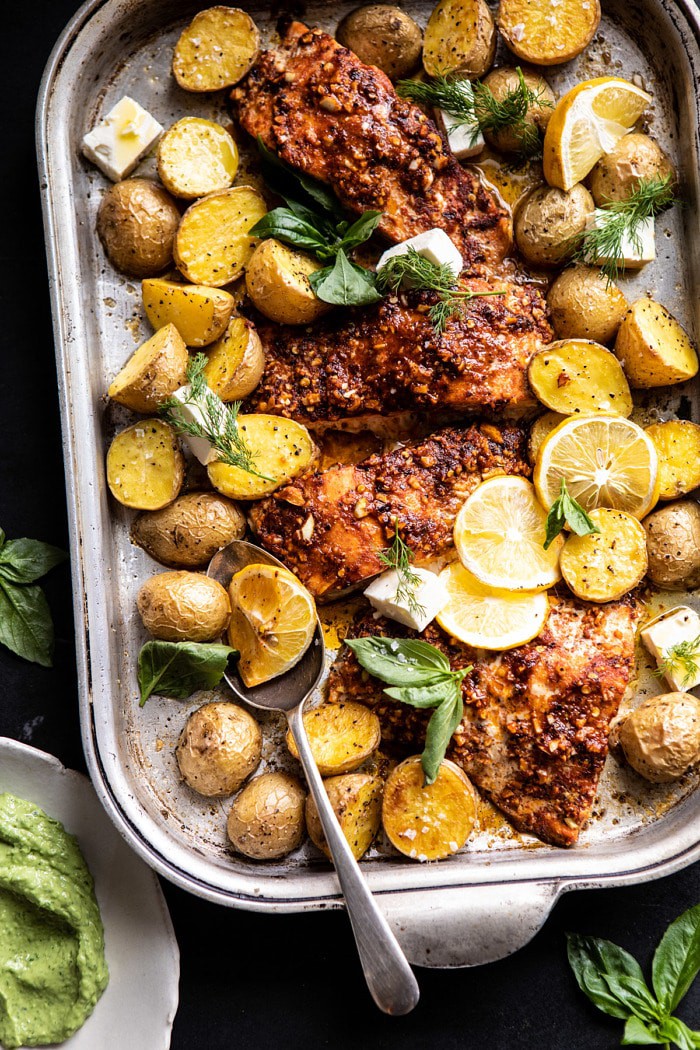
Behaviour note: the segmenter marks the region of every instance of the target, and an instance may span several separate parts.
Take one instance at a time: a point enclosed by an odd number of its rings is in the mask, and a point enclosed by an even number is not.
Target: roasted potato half
[[[265,362],[264,353],[260,339],[253,323],[238,315],[234,315],[222,337],[213,344],[207,353],[207,362],[204,372],[209,387],[225,402],[239,400],[247,396],[256,388],[263,374]]]
[[[496,131],[484,129],[484,137],[490,145],[503,152],[517,154],[522,153],[530,141],[538,142],[534,134],[543,134],[553,111],[555,96],[545,79],[536,73],[528,70],[523,70],[519,73],[515,67],[500,67],[493,70],[484,78],[484,82],[498,102],[503,102],[506,97],[521,87],[520,74],[525,84],[536,100],[528,103],[526,111],[518,126],[504,127]]]
[[[241,437],[251,452],[253,466],[257,474],[250,473],[238,467],[221,462],[212,462],[207,468],[211,483],[216,490],[232,499],[253,500],[270,493],[311,467],[317,459],[318,451],[307,429],[300,424],[282,417],[264,414],[251,414],[238,416],[238,426]]]
[[[658,452],[659,464],[659,499],[664,500],[676,499],[700,486],[700,425],[686,420],[671,420],[666,422],[654,424],[646,428]]]
[[[699,365],[696,351],[682,327],[664,307],[647,297],[638,300],[631,306],[620,325],[615,344],[615,353],[622,362],[631,386],[637,388],[650,388],[684,382],[697,375]]]
[[[114,498],[124,505],[139,510],[157,510],[171,503],[178,495],[183,483],[185,471],[185,462],[175,433],[171,427],[160,419],[145,419],[123,430],[114,437],[108,450],[106,466],[108,486]]]
[[[580,339],[555,341],[534,355],[528,367],[528,377],[530,385],[537,398],[550,409],[563,415],[595,413],[615,413],[627,417],[632,413],[633,404],[627,380],[618,360],[612,352],[594,341]]]
[[[393,769],[386,782],[382,807],[382,821],[387,836],[397,850],[408,857],[421,861],[442,859],[461,849],[474,828],[477,818],[477,795],[471,783],[461,769],[449,760],[443,760],[434,783],[426,785],[420,755],[405,760]]]
[[[236,798],[228,816],[227,829],[229,840],[239,853],[256,860],[272,860],[286,855],[301,845],[305,832],[304,804],[306,793],[297,779],[283,772],[269,772],[256,777],[247,784]]]
[[[599,532],[581,536],[572,534],[567,538],[560,556],[560,567],[564,580],[575,595],[585,601],[603,603],[618,599],[638,585],[646,573],[648,562],[645,530],[637,519],[622,511],[599,507],[589,513]]]
[[[131,541],[144,550],[157,561],[170,568],[205,568],[218,550],[234,540],[242,538],[246,528],[245,518],[236,504],[213,492],[191,492],[180,496],[172,503],[161,510],[141,513],[135,519],[131,528]]]
[[[363,704],[350,701],[343,703],[323,704],[304,714],[304,722],[313,754],[321,774],[327,776],[351,772],[359,767],[379,746],[381,734],[379,720],[376,714]],[[288,748],[295,758],[300,758],[293,736],[289,731],[286,739]]]
[[[408,77],[416,71],[421,59],[423,36],[421,29],[414,20],[398,7],[384,4],[374,4],[357,8],[344,17],[337,27],[336,40],[352,51],[366,64],[378,67],[393,80]]]
[[[458,73],[471,79],[482,77],[492,65],[495,56],[496,36],[494,19],[485,0],[440,0],[431,15],[425,31],[423,53],[423,67],[429,76],[452,73]]]
[[[107,393],[111,399],[137,412],[144,413],[154,412],[177,389],[186,383],[186,371],[189,359],[187,346],[174,325],[170,323],[161,328],[149,339],[138,348],[110,385]]]
[[[160,140],[157,154],[158,174],[165,187],[177,198],[193,199],[230,188],[234,180],[238,167],[238,151],[236,143],[226,129],[213,121],[195,117],[185,117],[173,124],[164,134]]]
[[[360,859],[370,846],[379,829],[381,817],[383,783],[380,777],[365,773],[348,773],[343,775],[332,777],[325,781],[324,786],[341,828],[356,859]],[[309,795],[306,801],[306,820],[309,836],[317,847],[330,858],[330,854],[313,797]]]
[[[643,522],[647,537],[648,577],[658,587],[672,589],[684,587],[690,589],[700,586],[700,506],[693,500],[684,500],[663,507],[648,515]]]
[[[176,264],[188,281],[213,287],[220,287],[231,282],[242,273],[258,241],[250,236],[250,230],[267,212],[265,201],[258,191],[249,186],[238,186],[227,190],[211,194],[193,203],[182,217],[174,242],[174,255]]]
[[[608,344],[614,339],[629,305],[621,291],[614,283],[607,281],[599,268],[582,265],[576,265],[563,271],[554,282],[547,295],[547,302],[550,309],[552,324],[559,339],[587,339],[602,344]]]
[[[142,178],[130,178],[114,184],[104,194],[97,214],[97,231],[110,260],[117,270],[128,275],[141,278],[162,273],[172,262],[175,235],[180,221],[180,212],[169,194],[153,180]]]
[[[221,289],[196,285],[190,285],[163,279],[151,279],[142,281],[142,295],[145,312],[153,328],[158,329],[170,323],[174,324],[187,346],[199,348],[210,344],[222,336],[228,325],[234,306],[234,299],[232,295]]]
[[[501,0],[498,15],[498,27],[511,51],[524,61],[541,66],[558,65],[572,60],[586,48],[597,31],[601,17],[600,0],[590,0],[586,3],[576,0],[562,0],[554,7],[549,0]]]
[[[594,202],[588,190],[580,183],[567,191],[551,187],[538,187],[526,197],[517,210],[515,218],[514,231],[517,247],[527,261],[538,266],[557,266],[568,260],[574,252],[577,237],[583,233],[590,217],[595,211]]]
[[[172,571],[159,574],[145,581],[138,592],[137,605],[144,627],[155,638],[167,641],[211,642],[219,639],[228,626],[231,608],[227,591],[215,580],[200,573],[184,571]]]
[[[611,746],[621,746],[628,763],[643,777],[654,783],[664,783],[678,779],[700,760],[700,699],[688,692],[672,692],[649,697],[614,728],[611,737]]]
[[[309,275],[322,268],[322,264],[305,253],[299,252],[270,237],[261,242],[255,249],[246,267],[246,287],[250,298],[258,310],[273,321],[284,324],[308,324],[327,312],[331,307],[316,297],[309,282]]]
[[[233,86],[247,73],[257,58],[260,45],[260,35],[252,18],[243,10],[222,6],[215,6],[198,13],[180,36],[174,49],[172,70],[177,82],[183,89],[194,92],[207,92]]]
[[[668,158],[655,141],[645,134],[633,132],[623,136],[611,152],[604,154],[592,170],[587,179],[588,184],[596,205],[602,206],[612,201],[620,201],[625,200],[638,189],[641,180],[675,178],[674,168]]]
[[[262,752],[262,733],[259,725],[253,717],[241,707],[229,702],[212,702],[204,705],[190,715],[181,735],[176,750],[178,766],[185,781],[192,789],[207,797],[225,797],[235,792],[259,765]]]

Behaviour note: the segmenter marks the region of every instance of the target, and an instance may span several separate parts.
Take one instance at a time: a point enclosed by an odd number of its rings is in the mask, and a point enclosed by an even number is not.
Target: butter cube
[[[416,608],[403,597],[398,595],[400,580],[399,572],[393,569],[388,570],[372,581],[364,593],[376,611],[381,614],[417,631],[423,631],[447,603],[449,596],[443,581],[436,574],[425,569],[411,567],[411,571],[420,581],[413,589]]]
[[[393,246],[382,254],[376,266],[377,273],[393,258],[407,253],[410,248],[414,249],[417,253],[436,265],[448,264],[457,278],[463,267],[463,260],[461,254],[444,230],[438,228],[434,228]]]
[[[484,147],[485,141],[477,122],[470,124],[446,110],[437,108],[435,114],[437,122],[447,137],[449,147],[458,160],[462,160],[478,155]],[[469,80],[461,80],[456,83],[461,93],[465,96],[469,103],[473,105],[473,90]]]
[[[175,391],[173,395],[181,404],[180,414],[186,422],[194,423],[211,431],[213,422],[217,429],[223,432],[227,409],[223,402],[212,392],[208,390],[207,401],[212,410],[205,413],[204,408],[201,402],[193,401],[187,402],[191,395],[191,386],[188,384]],[[205,465],[217,459],[218,453],[207,438],[183,434],[183,437],[195,458]]]
[[[665,661],[669,649],[682,642],[693,642],[700,637],[700,616],[692,608],[685,606],[677,606],[653,620],[640,633],[644,645],[657,662],[657,667]],[[698,671],[687,678],[688,668],[680,663],[674,664],[665,672],[664,678],[673,691],[686,691],[700,685],[700,646],[698,646]]]
[[[655,259],[655,222],[653,216],[640,223],[637,228],[638,245],[635,239],[627,235],[622,238],[621,247],[621,253],[617,261],[626,268],[633,269],[638,269]],[[588,222],[588,227],[602,229],[611,216],[603,209],[596,209]],[[599,256],[594,261],[597,266],[611,260],[606,256]]]
[[[105,175],[116,182],[129,175],[157,141],[164,130],[154,117],[129,96],[124,96],[95,128],[84,136],[82,146],[84,155],[101,169]]]

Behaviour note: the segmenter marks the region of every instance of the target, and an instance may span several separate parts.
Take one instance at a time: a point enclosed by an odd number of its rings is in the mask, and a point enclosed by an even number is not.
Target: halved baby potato
[[[631,306],[620,325],[615,344],[615,353],[622,363],[631,386],[637,388],[650,388],[674,384],[689,380],[697,374],[699,366],[697,353],[684,329],[664,307],[647,297],[638,300]]]
[[[185,462],[174,430],[161,419],[145,419],[123,430],[114,437],[107,454],[107,482],[113,497],[124,505],[138,510],[157,510],[171,503],[178,495],[183,483],[185,471]]]
[[[560,566],[564,580],[575,595],[585,601],[603,603],[619,599],[640,583],[646,573],[648,561],[645,529],[636,518],[626,512],[599,507],[589,513],[599,532],[580,536],[571,534],[565,543],[560,556]]]
[[[238,429],[243,440],[250,451],[255,475],[239,467],[216,461],[209,464],[207,469],[211,483],[216,490],[232,499],[254,500],[272,492],[287,482],[310,468],[318,456],[318,451],[308,430],[300,424],[279,416],[264,414],[238,415]]]
[[[231,187],[238,168],[238,151],[235,141],[225,128],[213,121],[195,117],[185,117],[173,124],[164,134],[160,140],[157,153],[158,174],[164,186],[175,196],[186,199],[194,199]]]
[[[462,770],[450,760],[443,760],[434,783],[427,786],[420,756],[413,756],[400,763],[389,775],[385,787],[382,809],[382,818],[385,832],[394,847],[408,857],[422,861],[442,859],[460,850],[475,826],[477,818],[477,797],[474,788]]]
[[[252,18],[242,10],[224,6],[216,6],[199,12],[181,34],[175,47],[173,57],[173,74],[180,87],[193,92],[215,91],[234,85],[247,73],[257,58],[260,45],[260,35]]]
[[[234,306],[234,297],[221,289],[192,284],[185,284],[164,279],[155,278],[142,281],[142,295],[145,312],[151,324],[156,330],[173,323],[187,346],[200,347],[210,344],[220,337],[226,329]]]
[[[493,64],[496,44],[496,34],[493,16],[485,0],[440,0],[431,15],[424,34],[423,63],[426,73],[431,76],[444,75],[457,72],[471,79],[483,76]]]
[[[651,438],[658,452],[659,466],[658,482],[659,486],[659,499],[664,500],[676,499],[700,486],[700,425],[687,420],[672,420],[651,425],[645,429]]]
[[[549,0],[501,0],[498,15],[498,26],[510,50],[524,61],[541,66],[558,65],[574,58],[588,46],[598,28],[601,17],[600,0],[590,0],[586,3],[576,0],[561,0],[555,5]]]
[[[137,412],[146,413],[156,411],[164,400],[187,381],[186,373],[189,357],[186,344],[173,324],[169,323],[159,330],[138,348],[112,382],[107,392],[111,399]]]
[[[342,830],[356,859],[360,859],[370,846],[380,827],[383,783],[380,777],[365,773],[350,773],[330,778],[323,783]],[[320,850],[331,857],[313,797],[309,795],[306,801],[306,823],[310,838]]]
[[[252,392],[259,383],[263,373],[265,361],[262,345],[253,323],[238,315],[234,315],[222,337],[216,341],[207,353],[207,362],[204,372],[208,385],[222,401],[227,402],[242,399]]]
[[[250,230],[268,211],[261,193],[249,186],[238,186],[211,194],[191,204],[183,216],[175,238],[174,255],[176,264],[186,278],[194,283],[217,287],[228,284],[242,273],[258,241],[250,235]]]
[[[325,776],[347,773],[357,769],[379,746],[381,734],[379,719],[376,714],[363,704],[350,701],[343,703],[325,703],[304,714],[303,719],[313,754],[321,774]],[[288,731],[286,739],[287,746],[294,757],[298,759],[299,755],[292,733]]]
[[[330,306],[316,297],[309,282],[309,275],[322,268],[322,264],[307,254],[294,250],[272,237],[261,242],[255,249],[246,267],[246,287],[250,298],[258,310],[273,321],[285,324],[308,324],[329,311]]]
[[[553,342],[533,356],[528,367],[528,380],[533,391],[539,400],[550,409],[564,415],[599,413],[613,413],[627,417],[632,413],[633,404],[628,383],[620,363],[614,354],[603,346],[590,340],[570,339]]]

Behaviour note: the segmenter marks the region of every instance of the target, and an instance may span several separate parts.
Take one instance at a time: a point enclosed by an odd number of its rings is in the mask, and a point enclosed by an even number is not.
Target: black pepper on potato
[[[104,194],[97,214],[97,231],[110,260],[117,270],[127,275],[141,278],[157,276],[172,264],[175,235],[180,221],[180,213],[174,200],[164,189],[151,179],[131,178],[114,184]]]
[[[378,67],[393,80],[410,76],[417,68],[421,60],[423,33],[415,21],[398,7],[382,4],[374,4],[353,10],[340,21],[336,33],[337,41],[352,51],[366,64]]]
[[[204,705],[190,715],[177,744],[176,757],[182,777],[192,789],[207,797],[225,797],[234,793],[257,768],[261,760],[262,750],[262,733],[259,725],[253,717],[241,707],[229,702],[212,702]]]
[[[244,515],[235,503],[214,492],[190,492],[179,497],[173,503],[159,511],[140,513],[131,526],[131,540],[157,561],[171,568],[204,568],[217,551],[232,541],[243,537],[246,526]]]
[[[217,581],[200,573],[181,571],[174,571],[159,574],[148,579],[140,588],[137,599],[138,610],[145,628],[153,637],[167,641],[211,642],[220,638],[228,625],[231,609],[228,593]]]
[[[298,779],[284,772],[268,772],[256,777],[247,784],[234,801],[227,820],[227,833],[232,845],[239,853],[256,860],[270,860],[285,856],[300,845],[305,835],[304,805],[306,793]]]

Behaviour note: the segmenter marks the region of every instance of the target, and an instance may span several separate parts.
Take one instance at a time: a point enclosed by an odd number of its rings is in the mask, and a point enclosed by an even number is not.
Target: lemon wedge
[[[562,478],[566,483],[568,492],[589,512],[598,507],[623,511],[639,519],[646,515],[658,499],[658,455],[652,439],[640,426],[620,416],[592,415],[567,420],[554,429],[544,440],[540,448],[534,472],[534,484],[541,503],[548,509],[559,496]]]
[[[631,130],[651,100],[651,96],[632,83],[617,77],[600,77],[577,84],[559,100],[547,126],[543,149],[543,167],[546,180],[551,185],[567,191],[584,179],[603,155],[612,151],[622,137]]]
[[[530,641],[540,633],[549,613],[549,600],[545,592],[505,591],[488,587],[456,561],[445,568],[440,575],[450,598],[437,617],[438,624],[454,638],[469,646],[497,651],[510,649]]]
[[[299,661],[311,642],[316,624],[316,612],[313,598],[292,573],[280,567],[263,563],[248,565],[233,576],[229,588],[232,610],[228,631],[229,643],[240,651],[238,670],[247,687],[256,686],[282,674]]]
[[[543,591],[560,580],[559,553],[564,542],[561,536],[555,539],[548,550],[544,550],[546,513],[538,501],[533,485],[524,478],[510,475],[493,477],[481,483],[468,498],[458,513],[454,528],[454,541],[461,563],[481,582],[492,588],[514,591]]]

